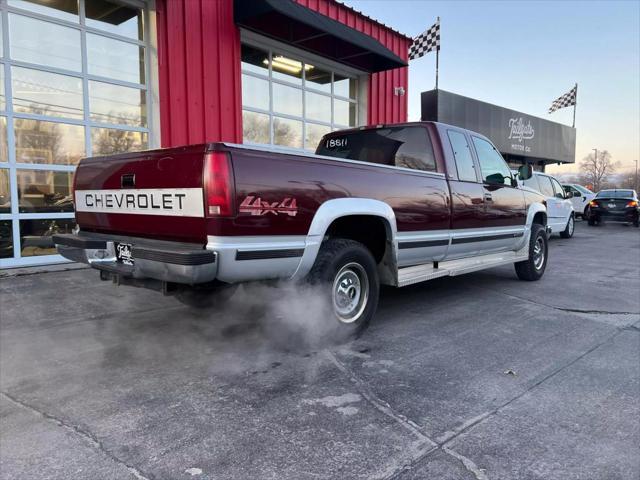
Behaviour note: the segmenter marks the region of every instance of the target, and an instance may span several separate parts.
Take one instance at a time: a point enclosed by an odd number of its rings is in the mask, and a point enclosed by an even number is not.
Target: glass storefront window
[[[306,98],[306,118],[308,119],[331,123],[331,97],[310,92],[306,92],[305,96]]]
[[[78,4],[78,0],[8,0],[8,6],[15,7],[56,18],[73,22],[78,22],[79,17],[78,16],[79,9]]]
[[[264,144],[270,143],[270,120],[269,116],[270,115],[243,110],[243,137],[245,142]]]
[[[7,117],[0,117],[0,162],[8,162],[8,155],[7,134]]]
[[[5,214],[10,213],[11,201],[11,197],[9,177],[9,170],[5,168],[0,168],[0,213]]]
[[[323,134],[339,128],[357,125],[357,79],[336,73],[325,66],[319,66],[305,61],[290,54],[282,54],[277,51],[269,51],[243,44],[242,49],[242,80],[243,136],[244,141],[250,143],[273,144],[296,148],[315,149]]]
[[[56,234],[66,234],[71,233],[76,224],[74,219],[43,219],[33,220],[20,220],[20,240],[21,256],[25,257],[43,255],[54,255],[57,253],[53,241],[52,236]]]
[[[149,148],[149,131],[147,117],[148,102],[152,97],[147,95],[148,74],[145,68],[149,47],[144,30],[145,11],[120,0],[0,0],[0,236],[0,268],[35,264],[28,257],[57,254],[50,239],[52,233],[70,231],[74,224],[72,194],[73,172],[80,159],[86,156],[110,155]],[[268,53],[261,52],[261,68],[270,96]],[[51,261],[45,256],[41,263]]]
[[[310,66],[303,63],[303,62],[275,52],[272,55],[271,68],[272,66],[272,75],[274,79],[281,80],[290,83],[301,85],[302,83],[303,71],[310,68]]]
[[[302,116],[302,90],[297,88],[275,83],[272,84],[273,98],[273,111],[279,113],[296,116]]]
[[[84,127],[76,125],[27,119],[15,119],[14,126],[16,145],[16,162],[21,163],[55,164],[64,165],[76,165],[85,154],[85,144]]]
[[[249,107],[264,110],[269,110],[269,84],[268,80],[259,78],[245,74],[242,74],[242,104]]]
[[[145,92],[139,89],[121,86],[102,82],[89,81],[89,98],[91,119],[95,122],[139,126],[146,127],[146,103]]]
[[[41,213],[64,212],[73,212],[73,206],[71,193],[73,177],[72,172],[64,171],[17,169],[17,176],[19,213]]]
[[[356,126],[356,104],[354,103],[342,100],[334,99],[334,123],[341,125],[348,126]]]
[[[80,31],[76,29],[17,14],[9,14],[10,55],[12,59],[40,65],[81,72],[82,67],[81,54]]]
[[[269,56],[268,52],[257,49],[247,45],[243,44],[241,48],[241,67],[243,71],[256,73],[267,76],[268,74],[268,68]]]
[[[82,119],[84,114],[83,109],[83,95],[82,82],[80,78],[32,69],[17,67],[12,67],[12,85],[13,105],[14,111],[34,114],[75,119]]]
[[[135,83],[144,83],[144,49],[134,44],[129,43],[94,34],[88,33],[86,37],[87,47],[87,52],[88,70],[90,74]]]
[[[273,117],[274,140],[274,144],[294,148],[302,148],[302,122],[278,117]]]
[[[12,258],[14,254],[13,249],[13,243],[12,220],[0,220],[0,258],[4,259],[7,258]]]
[[[133,39],[143,40],[143,18],[141,10],[126,6],[116,1],[104,0],[91,0],[85,2],[85,22],[87,26]]]
[[[116,154],[147,149],[148,147],[148,136],[146,132],[140,132],[106,128],[94,128],[91,130],[92,150],[92,155],[96,156]]]

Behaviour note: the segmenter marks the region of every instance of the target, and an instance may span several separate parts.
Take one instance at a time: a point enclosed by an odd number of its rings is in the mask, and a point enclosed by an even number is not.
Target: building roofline
[[[413,41],[413,37],[401,32],[394,28],[378,20],[373,18],[366,14],[352,7],[345,3],[345,0],[330,0],[357,15],[386,29],[407,40]]]

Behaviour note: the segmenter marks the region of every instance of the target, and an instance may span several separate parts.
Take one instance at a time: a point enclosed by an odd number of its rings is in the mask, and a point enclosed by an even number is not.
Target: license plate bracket
[[[132,245],[127,243],[115,242],[114,245],[116,257],[117,262],[130,266],[134,266],[134,259],[132,255]]]

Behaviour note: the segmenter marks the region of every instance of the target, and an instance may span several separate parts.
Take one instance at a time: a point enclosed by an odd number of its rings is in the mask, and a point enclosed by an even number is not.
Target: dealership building
[[[0,0],[0,268],[62,262],[51,243],[52,234],[70,232],[75,226],[71,192],[73,172],[80,158],[145,149],[215,141],[268,145],[294,149],[314,150],[320,138],[329,131],[362,125],[395,123],[407,121],[408,55],[411,38],[335,0]],[[423,120],[438,120],[477,130],[496,140],[483,122],[504,122],[500,112],[443,91],[423,93]],[[572,132],[535,125],[535,141],[525,119],[517,139],[498,146],[510,162],[532,161],[539,166],[549,161],[569,161],[573,153],[541,151],[534,143],[548,134],[570,145]]]
[[[407,120],[407,52],[412,39],[335,0],[0,0],[0,268],[61,262],[50,242],[51,234],[69,231],[75,226],[71,193],[73,170],[81,157],[210,141],[241,142],[313,150],[321,136],[333,130],[359,125],[398,122]]]

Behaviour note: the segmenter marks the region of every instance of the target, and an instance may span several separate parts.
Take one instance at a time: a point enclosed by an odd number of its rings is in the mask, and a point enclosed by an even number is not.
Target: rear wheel
[[[367,327],[377,308],[379,293],[379,281],[375,259],[367,248],[359,242],[347,239],[330,239],[323,243],[313,266],[307,278],[308,283],[319,288],[321,294],[326,296],[329,306],[331,318],[327,319],[329,323],[326,330],[328,338],[332,343],[346,341],[357,336]]]
[[[515,263],[515,267],[516,273],[519,279],[527,281],[537,281],[542,277],[546,268],[548,257],[548,241],[544,226],[539,224],[532,224],[531,233],[529,243],[529,258],[524,261]]]
[[[573,236],[575,228],[575,221],[574,216],[575,215],[571,214],[568,220],[566,227],[564,231],[560,232],[560,236],[563,238],[570,238]]]

